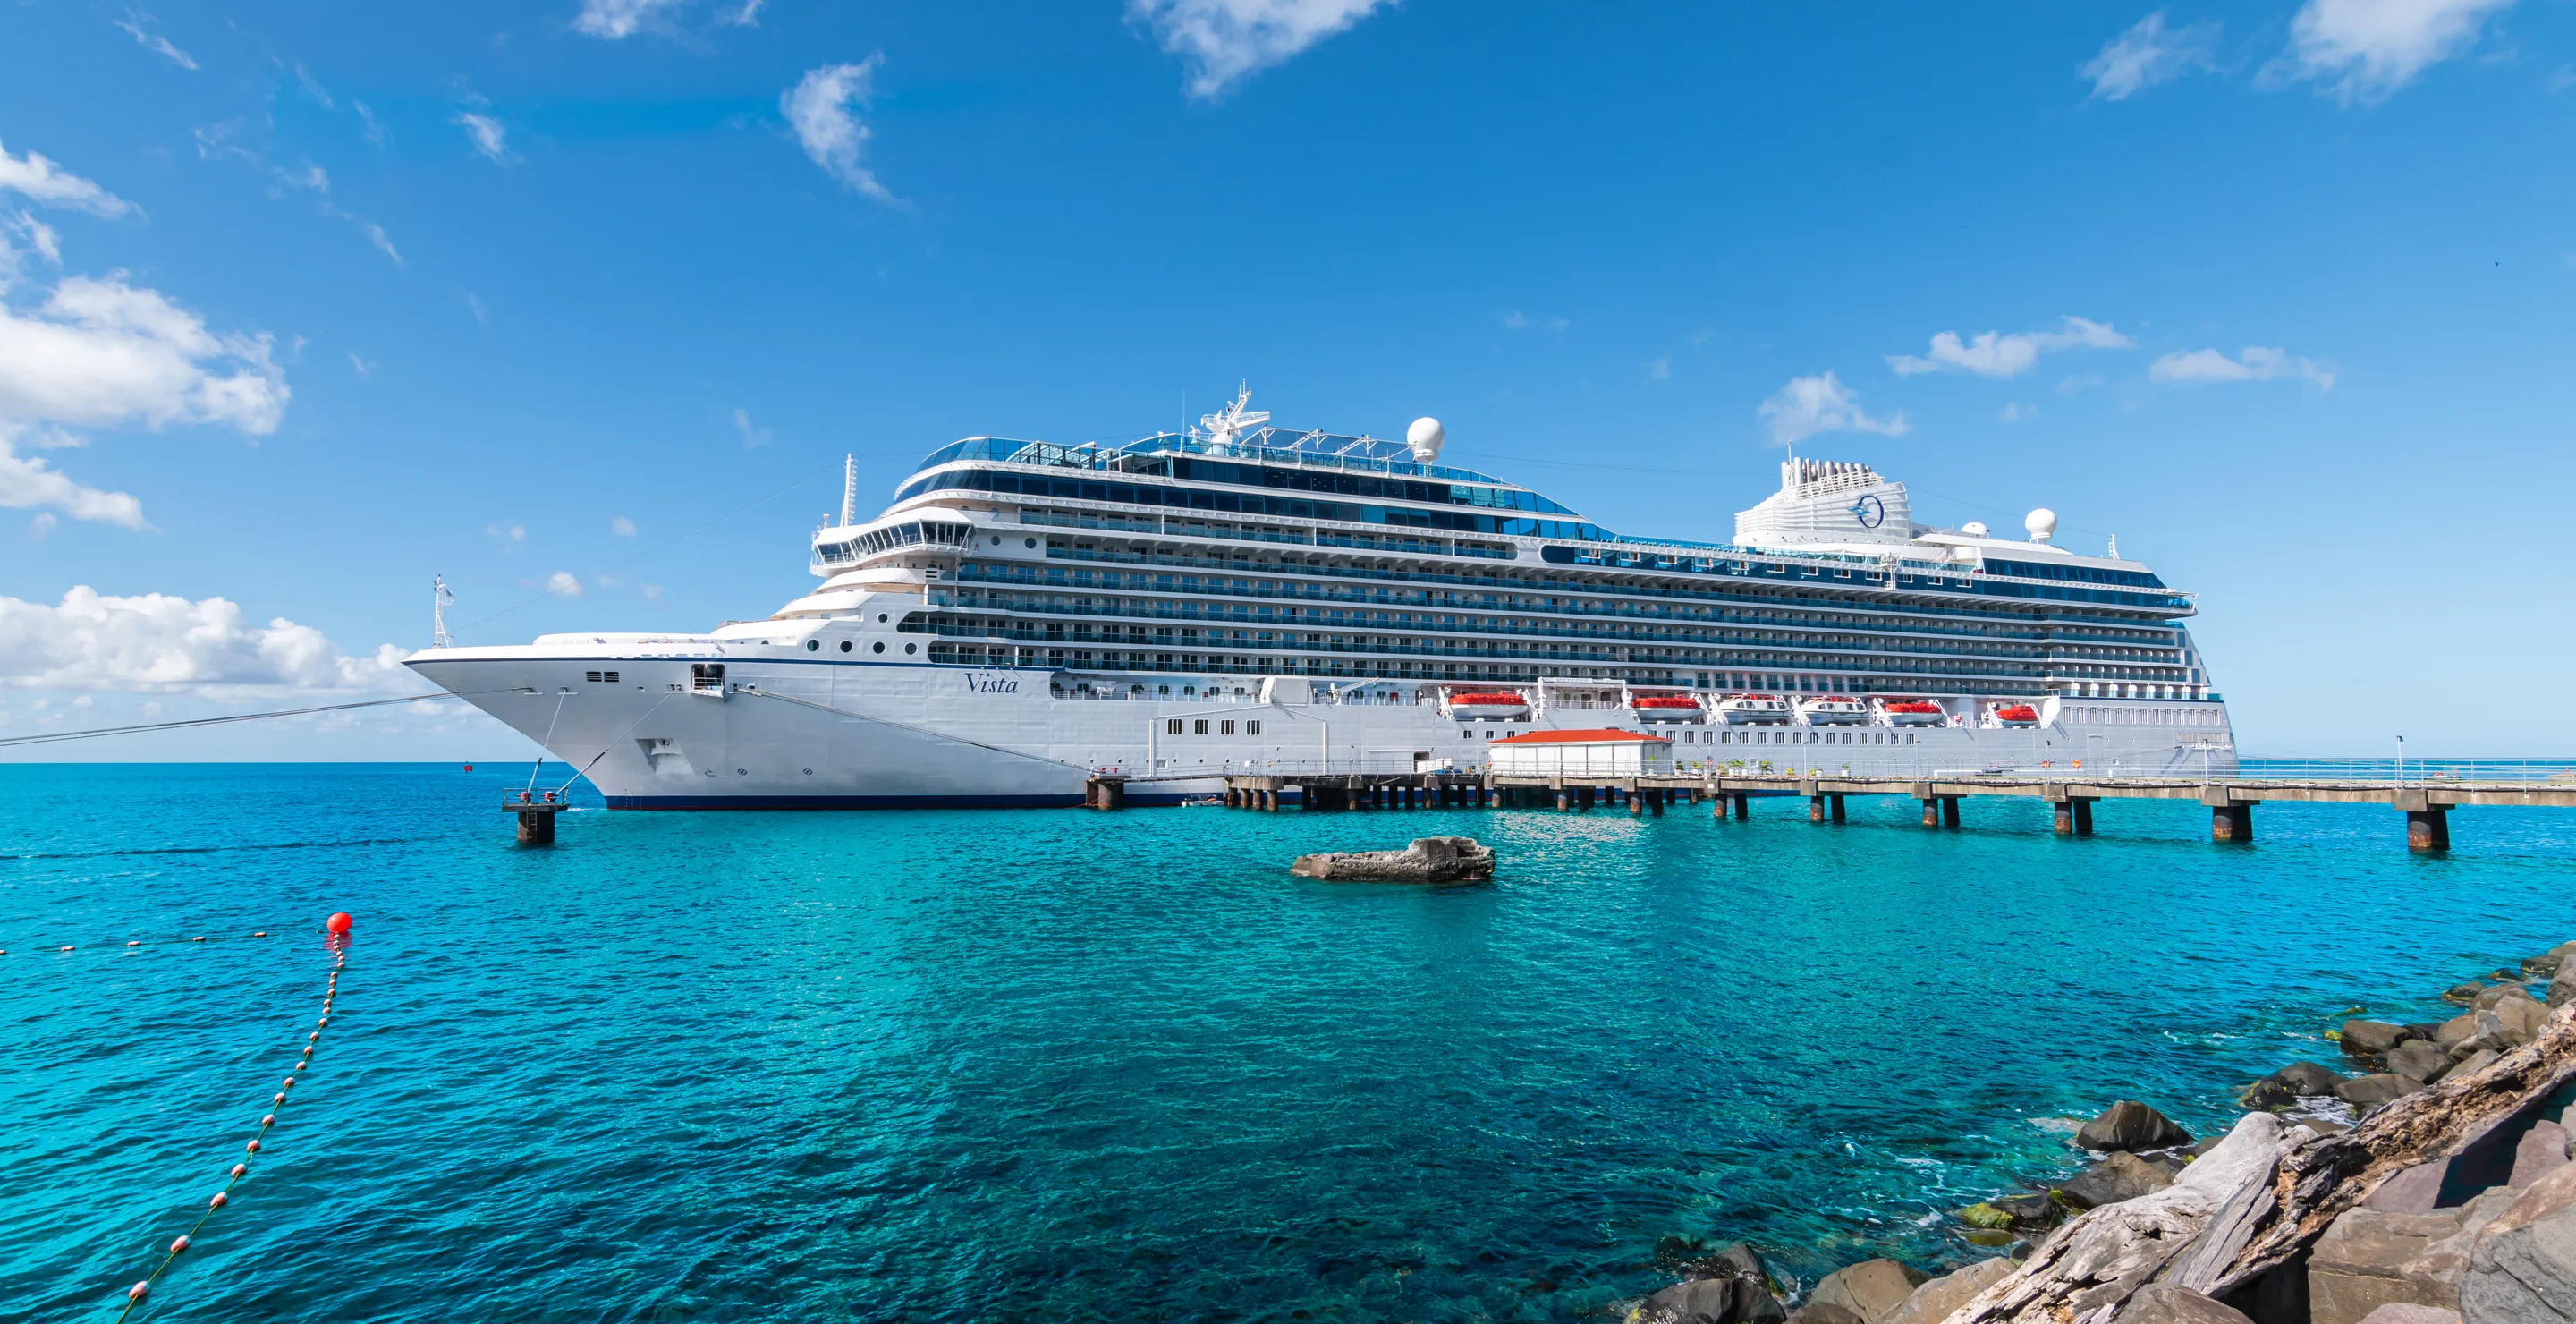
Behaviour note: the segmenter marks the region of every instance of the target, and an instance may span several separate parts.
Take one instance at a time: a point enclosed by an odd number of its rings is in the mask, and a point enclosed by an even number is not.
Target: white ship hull
[[[1523,720],[1459,721],[1433,703],[1261,702],[1261,678],[1226,678],[1227,698],[1164,702],[1055,697],[1049,668],[980,669],[809,656],[792,644],[711,643],[687,650],[568,649],[546,645],[431,650],[411,658],[411,667],[535,740],[594,784],[614,809],[1076,806],[1095,771],[1158,779],[1129,786],[1130,803],[1173,803],[1219,789],[1226,773],[1483,771],[1490,739],[1541,729],[1639,729],[1634,713],[1617,707],[1543,707]],[[2090,778],[2232,772],[2235,756],[2223,705],[2214,701],[2101,701],[2082,708],[2117,720],[2081,721],[2075,704],[2034,728],[1709,725],[1672,749],[1679,768],[1808,769],[1859,775],[1921,775],[2001,767]],[[725,663],[722,693],[695,693],[692,662]],[[1309,698],[1306,682],[1290,679],[1287,692]],[[1388,680],[1377,688],[1413,692],[1414,684]]]

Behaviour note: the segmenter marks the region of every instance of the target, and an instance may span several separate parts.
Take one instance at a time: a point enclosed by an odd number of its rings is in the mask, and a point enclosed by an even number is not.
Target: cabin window
[[[1236,723],[1231,720],[1221,721],[1219,734],[1230,736],[1235,734]]]
[[[1181,734],[1183,724],[1181,719],[1167,719],[1166,734],[1175,735]]]
[[[1261,722],[1257,720],[1252,720],[1245,723],[1246,734],[1256,736],[1261,735]]]

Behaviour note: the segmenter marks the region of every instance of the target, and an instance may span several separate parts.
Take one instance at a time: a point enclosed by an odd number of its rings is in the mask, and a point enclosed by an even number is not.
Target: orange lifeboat
[[[1938,703],[1924,700],[1894,700],[1883,703],[1880,708],[1891,726],[1906,727],[1925,727],[1946,725],[1948,714]]]
[[[1998,705],[1992,712],[1992,717],[1999,726],[2036,726],[2039,721],[2039,714],[2034,706],[2024,703]]]
[[[1484,692],[1451,695],[1447,703],[1450,716],[1459,720],[1507,720],[1525,717],[1530,711],[1530,704],[1521,694],[1514,692]]]
[[[1631,704],[1641,722],[1697,722],[1705,720],[1705,711],[1695,699],[1681,695],[1649,695],[1636,697]]]

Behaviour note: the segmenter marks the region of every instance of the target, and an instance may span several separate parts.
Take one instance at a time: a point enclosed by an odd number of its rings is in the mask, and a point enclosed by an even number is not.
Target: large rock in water
[[[1888,1258],[1869,1260],[1834,1271],[1819,1282],[1810,1297],[1810,1307],[1825,1305],[1839,1306],[1858,1316],[1866,1324],[1875,1324],[1901,1306],[1929,1276]]]
[[[1878,1324],[1939,1324],[1990,1286],[2010,1275],[2017,1267],[2011,1260],[1998,1257],[1982,1260],[1945,1276],[1933,1279],[1917,1287],[1904,1303]]]
[[[2390,1072],[2424,1083],[2435,1080],[2453,1065],[2450,1056],[2432,1044],[2411,1039],[2386,1054],[2385,1061]]]
[[[2114,1152],[2105,1160],[2057,1188],[2057,1193],[2079,1209],[2088,1209],[2121,1202],[2149,1194],[2172,1185],[2175,1176],[2169,1170],[2128,1153]]]
[[[2375,1055],[2387,1052],[2409,1036],[2406,1026],[2388,1022],[2355,1019],[2345,1021],[2341,1027],[2340,1042],[2344,1051],[2358,1055]]]
[[[2098,1151],[2132,1151],[2174,1148],[2193,1144],[2193,1138],[2179,1126],[2154,1109],[2138,1101],[2120,1100],[2079,1130],[2074,1143],[2083,1148]]]
[[[2338,1087],[2337,1094],[2344,1101],[2364,1110],[2384,1104],[2394,1099],[2424,1088],[2420,1081],[2396,1073],[2378,1073],[2348,1080]]]
[[[2530,1186],[2478,1234],[2459,1291],[2459,1305],[2468,1324],[2560,1324],[2576,1320],[2576,1166],[2563,1166]]]
[[[1634,1316],[1635,1324],[1781,1324],[1787,1314],[1773,1291],[1770,1273],[1750,1247],[1737,1242],[1706,1258],[1687,1261],[1682,1268],[1695,1278],[1650,1295],[1640,1302]]]
[[[2293,1063],[2277,1071],[2267,1078],[2284,1086],[2294,1095],[2300,1097],[2332,1096],[2336,1088],[2346,1077],[2330,1068],[2317,1063],[2302,1061]]]
[[[1453,883],[1488,880],[1493,876],[1494,858],[1492,850],[1469,837],[1435,837],[1416,839],[1404,851],[1332,852],[1303,855],[1292,863],[1292,874],[1316,879],[1438,883]]]

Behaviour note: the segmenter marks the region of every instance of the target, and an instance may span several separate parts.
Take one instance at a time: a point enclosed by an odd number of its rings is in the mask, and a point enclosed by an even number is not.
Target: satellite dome
[[[1982,538],[1990,536],[1988,526],[1981,522],[1971,521],[1962,526],[1960,531],[1964,534],[1971,537]]]
[[[1436,459],[1445,441],[1445,430],[1437,419],[1425,416],[1417,419],[1408,426],[1405,439],[1417,462],[1428,464]]]
[[[2053,535],[2058,518],[2052,510],[2040,507],[2029,513],[2025,520],[2025,526],[2032,542],[2047,543]]]

